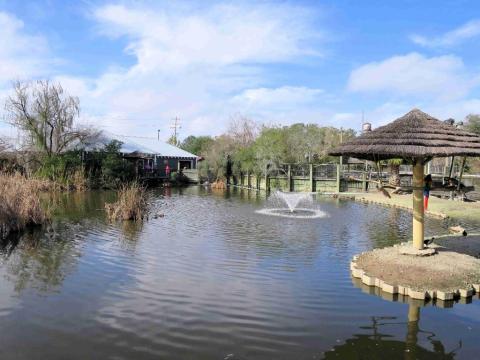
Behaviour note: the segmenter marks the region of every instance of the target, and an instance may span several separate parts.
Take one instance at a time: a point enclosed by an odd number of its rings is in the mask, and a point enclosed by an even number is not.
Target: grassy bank
[[[44,224],[49,218],[49,212],[41,206],[39,197],[39,193],[43,191],[48,191],[52,186],[50,182],[39,180],[30,180],[20,175],[17,174],[13,175],[0,175],[0,237],[4,238],[13,232],[17,232],[22,230],[29,226]]]
[[[464,202],[441,199],[431,196],[429,202],[429,207],[426,213],[433,216],[463,220],[480,221],[480,202]],[[359,194],[355,196],[355,200],[375,203],[383,205],[401,207],[407,209],[413,210],[413,200],[411,194],[401,195],[391,194],[391,198],[387,198],[382,194],[373,190],[372,192]]]

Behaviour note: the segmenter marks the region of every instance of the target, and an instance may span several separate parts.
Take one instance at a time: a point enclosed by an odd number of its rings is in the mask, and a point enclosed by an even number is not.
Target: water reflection
[[[458,345],[454,348],[450,350],[446,349],[442,342],[438,340],[434,332],[421,329],[420,324],[420,307],[411,304],[408,309],[407,321],[401,321],[396,317],[371,317],[371,325],[361,327],[362,330],[366,330],[367,333],[355,334],[353,338],[346,340],[344,344],[336,346],[330,351],[326,352],[324,358],[327,359],[393,359],[402,358],[407,360],[414,359],[454,359],[459,351],[462,347],[462,340],[458,341]],[[392,329],[397,329],[401,327],[406,330],[406,336],[404,341],[400,340],[396,340],[394,335],[391,335]],[[429,343],[430,347],[419,345],[419,338],[422,337],[422,342]]]
[[[27,359],[33,358],[198,359],[315,359],[337,341],[338,347],[325,356],[341,358],[349,347],[357,349],[357,358],[371,359],[367,354],[378,354],[373,347],[384,347],[386,355],[377,358],[404,358],[408,344],[417,358],[432,356],[450,358],[456,354],[467,357],[478,352],[476,335],[480,329],[480,317],[471,316],[480,309],[476,304],[442,312],[434,306],[422,310],[423,319],[410,329],[405,318],[405,306],[362,294],[351,282],[348,264],[354,254],[378,246],[380,239],[376,234],[386,227],[392,228],[388,242],[393,243],[406,240],[402,233],[410,234],[411,217],[401,212],[387,212],[384,208],[331,199],[318,199],[318,205],[330,218],[310,220],[277,218],[259,215],[254,212],[266,205],[261,193],[235,190],[214,193],[201,187],[152,190],[151,207],[166,215],[141,223],[111,223],[104,220],[103,203],[112,193],[67,194],[57,199],[57,219],[48,230],[40,230],[4,244],[0,253],[0,358]],[[444,332],[445,325],[464,342],[457,351],[449,335]],[[432,231],[443,231],[443,222],[432,221],[428,225]],[[470,322],[471,332],[465,329],[465,317]],[[434,331],[439,336],[433,336],[425,330]],[[366,231],[370,226],[377,230]]]
[[[0,252],[0,262],[5,271],[5,277],[14,284],[15,292],[21,292],[27,288],[32,287],[42,292],[49,292],[59,287],[67,275],[72,272],[81,253],[77,241],[76,226],[68,224],[51,225],[46,232],[39,228],[31,229],[21,235],[17,234],[4,240],[1,245]]]

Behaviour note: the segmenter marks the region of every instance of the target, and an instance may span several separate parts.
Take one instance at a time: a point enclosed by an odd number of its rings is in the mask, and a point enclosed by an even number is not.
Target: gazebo
[[[424,212],[423,197],[424,165],[434,157],[463,156],[480,156],[480,136],[443,122],[417,109],[413,109],[403,116],[389,124],[365,133],[358,137],[337,147],[328,153],[333,156],[350,156],[368,160],[377,161],[395,158],[401,158],[413,165],[413,245],[415,249],[422,250],[424,246]]]

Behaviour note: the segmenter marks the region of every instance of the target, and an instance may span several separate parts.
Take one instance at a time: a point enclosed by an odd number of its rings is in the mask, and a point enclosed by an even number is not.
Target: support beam
[[[449,172],[449,176],[447,177],[452,178],[454,165],[455,160],[455,156],[452,156],[451,159],[450,167]]]
[[[315,192],[315,184],[313,170],[313,164],[310,163],[309,166],[309,176],[310,188],[310,192]]]
[[[466,157],[463,157],[462,163],[460,171],[458,180],[457,191],[460,191],[461,189],[461,184],[465,167],[466,163]]]
[[[288,166],[287,175],[287,191],[290,192],[292,191],[292,171],[290,163]]]
[[[423,200],[424,172],[424,167],[421,160],[419,158],[413,167],[413,236],[413,247],[419,250],[423,249],[424,245],[424,204]]]
[[[336,189],[339,194],[341,190],[341,166],[342,165],[338,164],[336,166]]]

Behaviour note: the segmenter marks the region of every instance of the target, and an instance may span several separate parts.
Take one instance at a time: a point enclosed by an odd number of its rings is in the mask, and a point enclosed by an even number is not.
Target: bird
[[[424,245],[428,246],[429,245],[434,241],[434,237],[433,237],[429,239],[425,239],[424,241]]]
[[[391,198],[391,196],[388,191],[386,191],[384,187],[379,187],[377,186],[378,191],[380,191],[385,197],[390,198]]]

